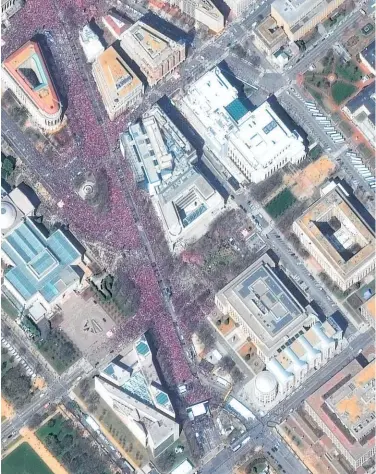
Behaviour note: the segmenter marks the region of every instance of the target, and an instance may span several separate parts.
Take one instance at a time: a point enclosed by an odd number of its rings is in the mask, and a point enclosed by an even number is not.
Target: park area
[[[351,96],[355,94],[359,87],[359,81],[361,81],[363,74],[358,64],[351,59],[346,62],[341,58],[337,57],[331,49],[327,54],[316,66],[316,70],[306,72],[304,76],[304,86],[321,105],[329,105],[334,104],[334,106],[341,105],[348,100]]]
[[[1,461],[2,474],[54,474],[32,448],[28,443],[25,442],[21,444]]]
[[[287,187],[279,193],[270,201],[268,203],[265,207],[265,209],[271,217],[275,219],[281,215],[290,207],[295,203],[296,199],[292,193]]]

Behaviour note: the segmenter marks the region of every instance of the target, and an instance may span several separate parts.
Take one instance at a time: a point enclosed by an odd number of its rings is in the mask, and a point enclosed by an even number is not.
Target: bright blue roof
[[[14,267],[6,273],[5,277],[26,301],[33,297],[39,291],[47,302],[51,302],[71,285],[79,279],[79,275],[71,266],[81,254],[59,229],[49,236],[45,236],[29,218],[4,239],[1,250],[14,262]]]

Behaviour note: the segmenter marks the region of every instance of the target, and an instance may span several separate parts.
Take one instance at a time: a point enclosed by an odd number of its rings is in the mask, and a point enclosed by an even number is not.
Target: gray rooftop
[[[375,54],[375,39],[372,43],[362,50],[361,54],[364,58],[370,65],[374,70],[376,65]]]
[[[346,107],[352,114],[356,113],[363,106],[368,112],[368,117],[374,125],[375,123],[376,106],[375,101],[375,84],[374,82],[369,85],[365,87],[352,99],[347,102]]]

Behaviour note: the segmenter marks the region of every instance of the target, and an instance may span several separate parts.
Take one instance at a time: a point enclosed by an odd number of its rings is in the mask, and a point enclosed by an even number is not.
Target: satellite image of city
[[[375,178],[376,120],[375,0],[1,0],[1,474],[376,474],[376,300]]]

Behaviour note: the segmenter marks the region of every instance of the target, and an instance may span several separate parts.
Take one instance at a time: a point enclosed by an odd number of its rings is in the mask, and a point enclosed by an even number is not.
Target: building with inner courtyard
[[[5,88],[11,90],[21,104],[26,108],[30,115],[32,121],[40,128],[48,132],[54,132],[60,128],[63,120],[63,108],[43,54],[41,47],[36,41],[32,40],[27,42],[2,62],[2,83]]]
[[[374,224],[366,218],[368,214],[365,209],[358,206],[359,202],[341,183],[332,182],[321,190],[321,198],[309,207],[293,224],[293,231],[309,254],[317,261],[324,271],[343,292],[362,279],[374,270],[376,261],[375,249],[375,237]]]

